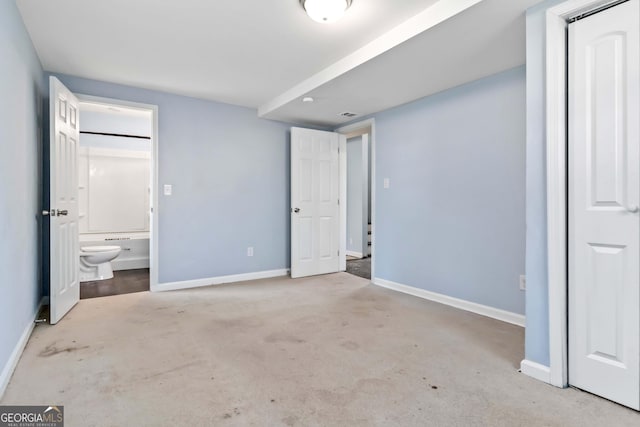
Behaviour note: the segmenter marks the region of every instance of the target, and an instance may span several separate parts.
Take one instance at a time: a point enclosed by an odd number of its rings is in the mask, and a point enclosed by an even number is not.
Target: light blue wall
[[[375,265],[376,277],[517,313],[525,313],[525,293],[519,290],[519,275],[525,272],[525,68],[519,67],[375,115],[376,125],[376,249]],[[383,189],[383,178],[390,178],[390,189]]]
[[[527,59],[527,139],[526,214],[527,230],[526,265],[527,285],[525,355],[527,359],[547,366],[549,365],[549,340],[547,259],[546,186],[546,142],[545,135],[546,129],[545,112],[545,55],[544,51],[545,39],[545,10],[564,0],[550,0],[541,3],[528,10],[526,19]]]
[[[159,184],[173,184],[173,196],[159,196],[159,279],[161,283],[287,268],[289,264],[289,124],[259,119],[255,110],[181,96],[62,75],[58,75],[61,81],[75,93],[98,96],[159,105]],[[248,246],[254,246],[254,257],[246,257]]]
[[[6,368],[6,363],[24,331],[33,321],[41,296],[40,277],[40,244],[39,240],[41,183],[42,139],[42,99],[45,95],[44,76],[42,68],[13,0],[2,0],[0,6],[0,108],[0,373]]]
[[[362,137],[357,137],[347,140],[347,250],[364,254],[363,241],[363,205],[364,201],[363,194],[364,187],[363,182],[364,173],[363,162],[363,144]]]

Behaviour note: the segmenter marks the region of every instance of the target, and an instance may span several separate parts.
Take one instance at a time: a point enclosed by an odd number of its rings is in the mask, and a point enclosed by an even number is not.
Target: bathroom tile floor
[[[149,291],[150,287],[149,269],[137,269],[135,270],[129,270],[115,271],[113,279],[100,281],[82,282],[80,285],[80,298],[85,299],[124,294]]]

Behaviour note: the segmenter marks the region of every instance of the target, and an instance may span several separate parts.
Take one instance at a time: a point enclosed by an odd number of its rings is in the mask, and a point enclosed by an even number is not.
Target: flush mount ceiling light
[[[352,4],[352,0],[300,0],[301,4],[311,19],[321,23],[326,23],[335,22],[343,16],[345,12]]]

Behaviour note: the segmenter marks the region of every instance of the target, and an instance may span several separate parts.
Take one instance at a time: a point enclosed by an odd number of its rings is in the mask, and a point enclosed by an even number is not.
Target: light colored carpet
[[[366,280],[344,273],[296,280],[284,278],[166,293],[140,293],[81,301],[59,325],[36,327],[1,404],[65,404],[66,426],[301,425],[478,426],[640,426],[640,414],[580,391],[556,389],[518,373],[516,369],[523,356],[523,329],[511,325],[370,285]]]

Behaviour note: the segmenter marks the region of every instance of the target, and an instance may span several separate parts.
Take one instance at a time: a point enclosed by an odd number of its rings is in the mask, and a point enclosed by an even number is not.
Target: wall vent
[[[357,113],[349,112],[343,112],[338,115],[340,116],[350,118],[357,116]]]

